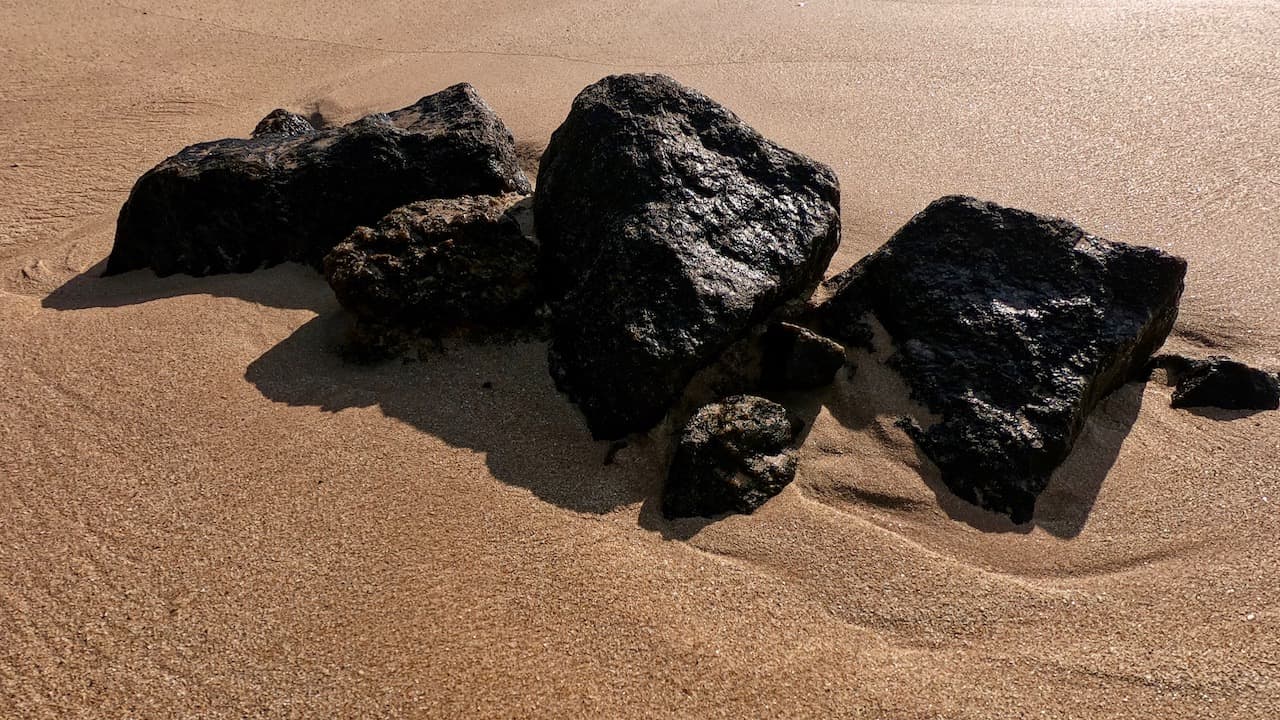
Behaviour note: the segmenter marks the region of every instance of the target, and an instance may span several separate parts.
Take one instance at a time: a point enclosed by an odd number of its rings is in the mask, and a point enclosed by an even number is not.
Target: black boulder
[[[1020,522],[1030,520],[1036,499],[1054,470],[1070,452],[1087,416],[1101,400],[1139,370],[1164,340],[1176,319],[1186,261],[1157,249],[1111,242],[1092,236],[1070,222],[954,195],[937,200],[901,228],[884,246],[829,282],[835,295],[818,310],[822,328],[829,334],[848,343],[868,345],[872,337],[870,318],[880,323],[896,346],[889,362],[903,376],[913,396],[941,419],[926,428],[911,419],[903,423],[927,456],[940,468],[942,481],[960,497]]]
[[[1211,356],[1204,360],[1171,355],[1161,355],[1153,360],[1153,365],[1166,368],[1171,382],[1176,383],[1171,402],[1173,408],[1211,407],[1232,410],[1280,410],[1280,377],[1223,356]]]
[[[537,232],[542,245],[541,276],[555,304],[548,364],[557,386],[580,407],[595,438],[612,440],[657,424],[694,375],[783,303],[807,295],[818,282],[840,239],[838,179],[828,167],[770,142],[713,100],[662,75],[609,76],[579,94],[565,122],[555,131],[541,161],[535,205]]]
[[[530,222],[521,223],[526,197],[515,194],[420,201],[392,211],[374,227],[359,227],[325,257],[324,272],[341,305],[355,315],[359,324],[357,336],[366,346],[393,349],[397,340],[419,336],[433,337],[462,331],[518,328],[529,321],[539,304],[536,282],[537,244],[528,233]]]

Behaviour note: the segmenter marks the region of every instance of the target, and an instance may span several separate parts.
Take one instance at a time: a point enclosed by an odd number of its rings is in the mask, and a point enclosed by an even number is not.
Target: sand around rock
[[[446,717],[1271,718],[1280,713],[1280,412],[1170,406],[1174,385],[1126,383],[1097,406],[1022,526],[958,500],[895,419],[930,417],[885,363],[892,346],[884,331],[825,389],[804,398],[795,480],[749,515],[666,520],[660,504],[676,426],[669,422],[620,446],[593,440],[582,415],[554,386],[542,340],[452,341],[413,360],[353,365],[340,352],[352,320],[315,268],[288,262],[250,273],[158,277],[149,268],[102,277],[120,209],[138,176],[191,143],[248,134],[278,107],[325,131],[468,81],[515,136],[515,160],[528,176],[580,90],[610,73],[662,72],[722,103],[770,140],[830,167],[840,178],[841,241],[828,274],[853,266],[935,198],[960,193],[1063,218],[1116,242],[1159,248],[1189,261],[1178,319],[1162,352],[1193,358],[1224,355],[1266,372],[1280,371],[1280,86],[1275,49],[1280,13],[1268,3],[1101,2],[630,2],[246,3],[222,1],[0,4],[0,568],[0,718]]]

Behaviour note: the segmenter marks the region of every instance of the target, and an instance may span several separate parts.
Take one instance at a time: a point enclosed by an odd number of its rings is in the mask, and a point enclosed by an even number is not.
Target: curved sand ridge
[[[0,10],[0,369],[0,714],[6,717],[544,716],[1270,717],[1280,705],[1277,583],[1280,413],[1203,415],[1168,409],[1170,389],[1159,383],[1123,387],[1095,415],[1041,500],[1031,528],[1015,528],[953,501],[891,420],[905,396],[869,362],[816,406],[797,482],[751,516],[666,523],[654,507],[665,464],[662,430],[620,452],[612,466],[547,375],[544,346],[455,346],[427,362],[357,369],[332,353],[345,321],[321,276],[292,264],[241,276],[158,279],[146,272],[98,279],[120,204],[139,173],[188,143],[247,132],[277,105],[347,121],[467,79],[493,104],[532,159],[581,87],[612,71],[659,70],[711,95],[778,142],[828,163],[841,175],[845,240],[831,271],[851,265],[936,196],[958,191],[1072,219],[1106,238],[1169,248],[1192,263],[1171,351],[1227,353],[1260,367],[1280,370],[1280,252],[1272,238],[1280,220],[1280,80],[1273,69],[1280,14],[1268,5],[1125,2],[1096,6],[859,2],[504,3],[290,3],[248,8],[229,2],[131,2],[88,9],[64,2]]]

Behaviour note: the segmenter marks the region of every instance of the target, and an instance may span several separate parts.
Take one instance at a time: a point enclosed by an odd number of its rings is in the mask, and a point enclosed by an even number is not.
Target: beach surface
[[[666,522],[657,510],[671,427],[632,442],[612,463],[548,376],[543,344],[449,345],[442,355],[366,368],[338,356],[346,320],[320,274],[292,263],[245,275],[158,278],[147,270],[101,279],[119,207],[139,174],[189,143],[247,133],[276,106],[338,122],[404,105],[458,81],[471,81],[510,126],[531,168],[579,89],[612,72],[663,71],[723,102],[773,140],[830,164],[842,178],[844,241],[829,272],[850,266],[936,197],[957,192],[1067,218],[1108,239],[1162,247],[1190,260],[1181,316],[1166,349],[1201,356],[1217,353],[1280,371],[1280,5],[1267,2],[1004,2],[400,0],[0,2],[0,599],[0,718],[431,717],[1272,718],[1280,710],[1280,414],[1172,411],[1164,383],[1127,384],[1101,405],[1039,503],[1033,524],[1017,527],[952,498],[893,421],[903,397],[895,378],[869,364],[816,403],[797,481],[751,516]]]

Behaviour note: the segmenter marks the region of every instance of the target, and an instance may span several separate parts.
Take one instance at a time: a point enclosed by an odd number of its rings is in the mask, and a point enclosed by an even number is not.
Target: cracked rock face
[[[1156,249],[1111,242],[1094,237],[1069,222],[959,196],[939,198],[897,232],[884,246],[829,282],[835,295],[817,311],[823,329],[846,343],[868,345],[872,336],[869,317],[881,323],[895,345],[889,363],[902,375],[914,397],[942,419],[926,428],[910,420],[903,423],[925,454],[938,466],[943,482],[960,497],[1019,522],[1030,520],[1036,499],[1056,467],[1066,458],[1089,413],[1104,397],[1140,370],[1166,337],[1176,319],[1186,261]]]
[[[1280,377],[1223,356],[1212,356],[1203,360],[1163,354],[1154,359],[1153,364],[1168,369],[1170,380],[1176,383],[1171,402],[1172,408],[1212,407],[1231,410],[1280,410]]]
[[[792,444],[801,428],[789,418],[784,406],[759,397],[738,395],[702,407],[684,427],[671,465],[663,499],[663,512],[668,518],[699,516],[708,517],[729,512],[750,513],[779,492],[794,479],[798,460]]]
[[[535,202],[536,229],[542,246],[541,275],[555,308],[548,364],[557,385],[581,409],[595,438],[612,440],[657,424],[694,374],[784,302],[807,295],[817,283],[840,240],[838,180],[830,168],[766,140],[724,107],[662,75],[621,75],[606,78],[582,91],[542,156]]]
[[[761,384],[765,389],[786,391],[815,389],[830,384],[841,367],[846,364],[845,348],[839,344],[807,329],[790,323],[781,322],[770,326],[761,339]]]
[[[298,114],[282,109],[275,109],[261,120],[253,130],[251,137],[255,139],[271,135],[302,136],[313,134],[316,130],[308,119]]]
[[[369,116],[346,126],[293,135],[283,132],[263,133],[252,139],[227,139],[191,146],[145,173],[136,183],[119,216],[114,246],[107,262],[107,275],[150,266],[159,276],[182,272],[193,275],[248,271],[290,260],[318,266],[325,255],[357,226],[373,224],[392,209],[417,200],[530,191],[530,185],[518,166],[512,135],[470,85],[459,84],[392,113]],[[268,129],[302,129],[289,119],[267,117]]]
[[[537,244],[521,223],[526,197],[516,194],[419,201],[392,211],[374,227],[360,227],[331,251],[324,261],[325,274],[341,305],[356,316],[359,327],[357,337],[364,344],[394,349],[400,336],[437,336],[459,331],[517,328],[529,322],[541,302],[536,285]]]

